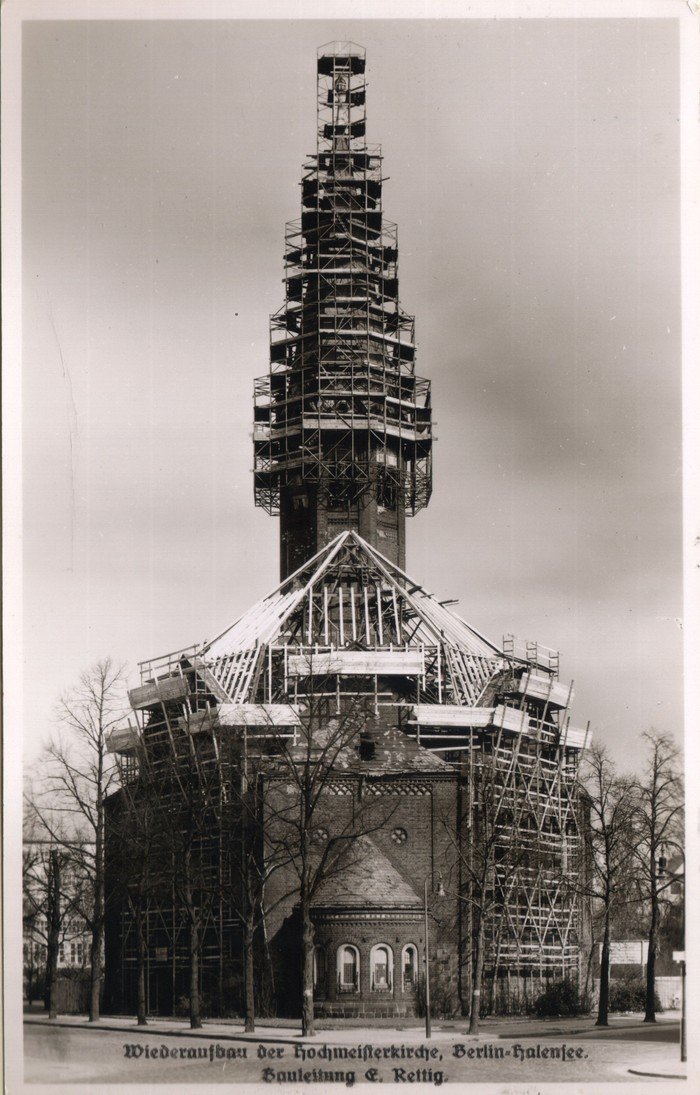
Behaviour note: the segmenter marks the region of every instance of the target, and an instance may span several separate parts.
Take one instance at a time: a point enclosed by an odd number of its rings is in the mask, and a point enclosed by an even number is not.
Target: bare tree
[[[133,781],[131,771],[124,770],[121,774],[121,791],[109,800],[106,833],[106,848],[112,899],[125,905],[131,919],[136,941],[136,1017],[138,1026],[147,1025],[146,961],[148,942],[148,910],[149,902],[161,879],[159,874],[157,809],[152,796],[146,793],[138,781]]]
[[[182,741],[187,747],[160,760],[157,780],[150,784],[150,801],[156,812],[156,859],[160,886],[169,886],[177,906],[184,912],[187,929],[189,967],[188,991],[190,1027],[194,1029],[202,1028],[201,973],[202,944],[205,928],[220,893],[220,881],[217,837],[221,840],[219,803],[222,789],[220,771],[210,748],[210,738],[203,734],[185,734]]]
[[[56,987],[58,960],[67,908],[62,883],[65,856],[53,842],[41,836],[37,826],[33,824],[31,835],[26,833],[23,851],[23,926],[30,939],[28,961],[30,982],[34,973],[34,958],[37,945],[43,948],[45,959],[43,966],[43,985],[44,1003],[52,1020],[57,1016]],[[28,987],[31,994],[31,983]]]
[[[642,897],[648,910],[648,947],[646,981],[645,1022],[655,1022],[655,964],[662,903],[665,894],[677,877],[666,871],[665,854],[670,847],[682,848],[684,809],[683,788],[679,751],[668,734],[652,730],[643,735],[647,745],[647,757],[645,771],[642,777],[635,781],[634,839],[633,852],[637,863]]]
[[[126,826],[133,825],[133,840],[144,845],[144,810],[149,809],[149,851],[142,857],[151,874],[145,883],[155,903],[179,909],[187,922],[188,938],[190,1023],[193,1028],[201,1027],[200,974],[203,936],[222,901],[241,926],[243,939],[245,1020],[247,1031],[255,1028],[255,941],[259,929],[276,905],[298,898],[302,924],[303,981],[302,1022],[304,1033],[313,1033],[313,927],[310,904],[322,881],[342,865],[347,867],[353,839],[379,825],[388,812],[375,799],[360,803],[359,796],[323,848],[314,838],[314,832],[333,810],[327,793],[340,768],[346,778],[354,778],[347,769],[358,763],[360,740],[370,720],[362,703],[349,700],[340,712],[328,710],[328,698],[305,694],[300,727],[276,726],[272,719],[250,730],[221,724],[214,708],[192,713],[168,700],[143,730],[139,775],[132,786],[123,785],[122,794]],[[133,877],[121,887],[133,916],[137,916],[139,887]],[[272,898],[264,890],[272,875],[286,867],[286,875]],[[140,850],[128,859],[141,863]]]
[[[597,1026],[608,1026],[611,925],[617,910],[628,902],[633,891],[631,875],[632,851],[632,825],[634,806],[631,781],[618,774],[604,747],[595,742],[585,756],[580,778],[589,811],[589,835],[591,855],[591,876],[579,875],[576,881],[578,893],[593,899],[599,910],[598,919],[602,928],[602,942]]]
[[[77,685],[61,697],[57,710],[62,732],[50,742],[44,752],[44,774],[35,801],[37,816],[55,844],[66,858],[75,881],[75,893],[71,899],[72,906],[84,921],[90,933],[90,988],[89,1021],[99,1019],[105,913],[105,800],[116,784],[116,769],[109,751],[108,736],[124,715],[123,670],[107,657],[82,674]]]
[[[45,871],[37,867],[39,860],[37,845],[25,836],[23,843],[22,866],[22,908],[24,948],[23,974],[26,980],[27,999],[30,1006],[42,985],[42,992],[46,984],[46,954],[47,944],[45,927],[47,899]]]
[[[247,1032],[255,1029],[255,936],[263,918],[261,900],[265,882],[273,867],[263,859],[260,835],[260,776],[267,759],[259,748],[248,749],[246,735],[219,725],[213,713],[202,719],[191,713],[177,717],[170,712],[168,747],[148,746],[139,738],[137,765],[122,765],[121,791],[110,806],[111,873],[116,892],[129,913],[136,938],[138,1023],[145,1022],[145,960],[148,930],[147,907],[173,906],[186,916],[188,939],[188,1003],[192,1028],[203,1025],[200,983],[203,938],[214,922],[217,906],[226,908],[240,924],[243,936],[245,1023]]]
[[[283,861],[272,856],[265,856],[262,839],[264,775],[271,762],[262,742],[250,741],[249,731],[245,728],[236,739],[236,762],[229,765],[230,772],[227,819],[227,830],[235,835],[228,845],[228,868],[225,895],[227,906],[240,925],[243,939],[243,980],[244,1028],[246,1032],[254,1032],[257,1012],[256,983],[256,936],[271,909],[263,906],[265,888],[276,869],[283,865]],[[280,735],[265,727],[267,747]]]
[[[361,697],[349,699],[333,713],[328,710],[328,699],[311,691],[307,695],[301,727],[294,742],[278,734],[275,743],[275,762],[268,768],[265,778],[265,835],[267,856],[277,866],[286,865],[294,877],[294,892],[298,897],[301,926],[301,1018],[302,1036],[314,1035],[314,926],[312,916],[313,901],[322,884],[351,865],[356,854],[357,840],[382,827],[396,808],[377,795],[363,798],[355,793],[352,808],[345,813],[333,807],[330,792],[333,781],[343,777],[357,784],[357,761],[364,755],[371,759],[377,734],[373,726],[373,716]],[[332,817],[332,827],[327,840],[319,842],[316,835],[329,824]]]

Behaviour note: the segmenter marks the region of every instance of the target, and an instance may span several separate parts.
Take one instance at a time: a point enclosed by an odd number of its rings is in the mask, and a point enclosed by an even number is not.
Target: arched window
[[[346,944],[339,948],[337,954],[338,987],[340,992],[359,992],[359,953],[356,947]]]
[[[391,991],[392,986],[393,962],[393,952],[387,944],[380,944],[372,948],[370,955],[370,981],[372,991]]]
[[[313,966],[313,982],[315,991],[325,992],[326,988],[326,971],[325,952],[321,946],[314,947]]]
[[[414,944],[408,944],[403,948],[402,957],[402,987],[404,992],[410,992],[416,989],[418,981],[418,975],[417,950]]]

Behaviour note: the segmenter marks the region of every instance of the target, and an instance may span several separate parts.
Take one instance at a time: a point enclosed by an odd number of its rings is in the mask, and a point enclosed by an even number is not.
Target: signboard
[[[648,941],[640,940],[630,940],[626,941],[614,941],[610,943],[610,965],[643,965],[647,962],[648,948]],[[602,956],[602,943],[598,954]]]
[[[673,951],[672,956],[674,962],[685,962],[685,950],[681,951]]]

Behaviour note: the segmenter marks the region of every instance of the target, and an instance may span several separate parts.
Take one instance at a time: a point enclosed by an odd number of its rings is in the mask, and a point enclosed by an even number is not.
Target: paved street
[[[250,1082],[263,1080],[274,1085],[285,1082],[325,1088],[336,1083],[345,1086],[366,1081],[438,1085],[459,1081],[533,1081],[548,1082],[635,1081],[628,1069],[657,1071],[661,1064],[667,1075],[680,1073],[677,1022],[666,1020],[651,1028],[629,1019],[601,1032],[584,1022],[570,1023],[502,1022],[497,1032],[494,1021],[478,1040],[437,1024],[432,1042],[426,1042],[420,1030],[352,1030],[319,1032],[312,1041],[304,1043],[290,1031],[261,1027],[255,1036],[244,1036],[235,1027],[213,1024],[198,1034],[189,1034],[184,1024],[176,1034],[154,1021],[149,1028],[137,1030],[132,1022],[104,1019],[104,1027],[95,1027],[78,1018],[69,1026],[55,1026],[33,1017],[25,1024],[25,1081],[100,1085],[125,1082],[154,1083]],[[684,1090],[684,1083],[665,1080],[663,1091]],[[123,1030],[104,1029],[108,1023],[123,1023]]]

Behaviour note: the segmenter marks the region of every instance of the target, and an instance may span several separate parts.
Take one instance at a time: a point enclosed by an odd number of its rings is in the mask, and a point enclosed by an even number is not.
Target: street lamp
[[[685,948],[685,860],[683,849],[677,844],[672,845],[679,853],[683,866],[680,874],[669,870],[665,844],[661,849],[657,862],[658,877],[662,878],[666,873],[669,877],[669,886],[676,882],[683,886],[683,892],[681,902],[681,936]],[[686,1005],[686,963],[685,950],[673,952],[673,960],[680,965],[681,979],[681,1013],[680,1036],[680,1058],[683,1063],[687,1061]]]
[[[425,1019],[425,1033],[426,1039],[431,1039],[431,1012],[430,987],[429,931],[428,906],[428,879],[424,879],[424,920],[425,942],[425,1006],[426,1010]],[[436,892],[436,896],[441,898],[445,896],[445,891],[441,875],[440,875]]]

